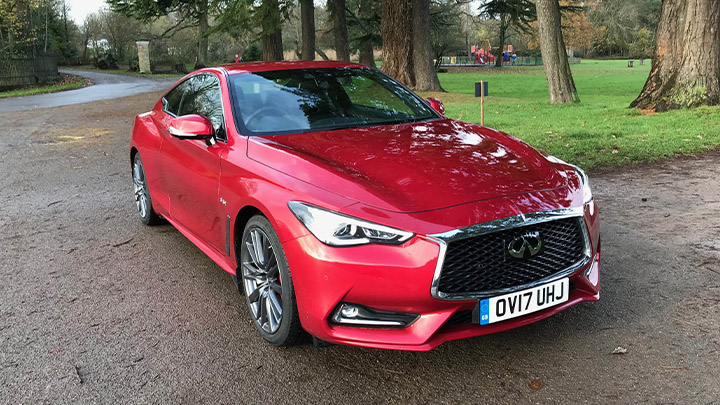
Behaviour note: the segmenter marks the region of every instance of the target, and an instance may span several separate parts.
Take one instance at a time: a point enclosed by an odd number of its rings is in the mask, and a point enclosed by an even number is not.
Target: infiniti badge
[[[525,259],[533,257],[540,253],[543,247],[543,241],[538,231],[534,231],[532,232],[527,232],[512,239],[507,246],[508,254],[514,258],[519,259]]]

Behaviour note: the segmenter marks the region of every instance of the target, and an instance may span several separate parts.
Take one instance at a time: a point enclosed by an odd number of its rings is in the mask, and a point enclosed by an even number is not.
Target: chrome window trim
[[[566,277],[587,265],[591,260],[592,255],[588,231],[584,219],[584,206],[579,207],[566,208],[512,216],[449,231],[443,233],[427,235],[426,238],[439,244],[440,250],[431,285],[431,296],[439,300],[450,301],[476,300],[505,294],[530,288]],[[481,235],[565,218],[578,218],[581,224],[585,245],[585,255],[583,259],[569,267],[553,275],[537,281],[519,286],[473,293],[456,293],[450,294],[439,291],[439,281],[442,271],[448,244],[453,241],[464,239]]]

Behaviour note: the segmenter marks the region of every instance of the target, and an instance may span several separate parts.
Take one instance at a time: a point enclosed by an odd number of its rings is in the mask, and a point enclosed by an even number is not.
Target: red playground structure
[[[495,62],[496,56],[491,53],[487,48],[480,47],[473,45],[471,48],[471,54],[474,58],[474,64],[491,64]]]

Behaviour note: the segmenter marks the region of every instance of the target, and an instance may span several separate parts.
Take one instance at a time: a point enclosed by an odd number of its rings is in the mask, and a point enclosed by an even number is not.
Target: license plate
[[[553,282],[524,290],[490,298],[484,299],[479,302],[479,320],[481,325],[498,322],[532,313],[538,311],[566,302],[569,298],[569,281],[567,277]]]

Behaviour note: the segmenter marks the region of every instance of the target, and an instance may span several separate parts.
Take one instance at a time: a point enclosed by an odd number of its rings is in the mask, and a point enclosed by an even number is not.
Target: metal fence
[[[58,79],[58,67],[56,55],[44,55],[31,58],[0,58],[0,88],[10,88],[52,82]]]
[[[480,59],[481,63],[476,63],[476,59],[474,57],[460,56],[444,56],[441,61],[441,66],[447,67],[458,66],[495,66],[495,61],[490,62],[485,59],[483,64],[483,59]],[[502,63],[503,66],[538,66],[542,65],[542,57],[517,57],[515,61],[511,59]],[[581,58],[575,57],[568,57],[569,64],[578,64],[581,62]]]

